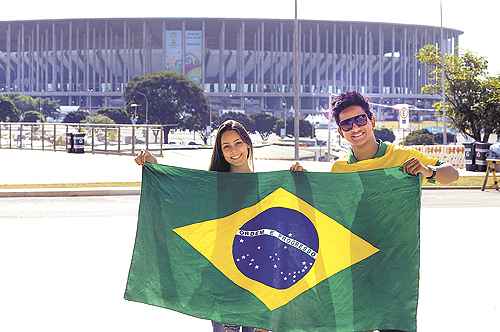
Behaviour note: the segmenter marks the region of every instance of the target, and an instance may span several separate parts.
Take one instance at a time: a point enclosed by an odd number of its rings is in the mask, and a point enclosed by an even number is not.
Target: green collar
[[[384,156],[386,152],[387,148],[387,143],[380,140],[377,140],[378,148],[374,156],[371,158],[369,159],[378,158]],[[357,162],[359,162],[358,161],[354,153],[353,152],[351,148],[348,157],[348,164],[353,164]]]

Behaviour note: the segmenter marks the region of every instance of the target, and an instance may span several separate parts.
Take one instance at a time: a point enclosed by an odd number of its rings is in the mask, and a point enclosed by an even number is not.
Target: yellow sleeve
[[[443,163],[437,158],[433,157],[432,157],[425,154],[415,149],[409,149],[410,154],[411,156],[416,158],[422,163],[427,166],[431,165],[432,166],[437,166]]]

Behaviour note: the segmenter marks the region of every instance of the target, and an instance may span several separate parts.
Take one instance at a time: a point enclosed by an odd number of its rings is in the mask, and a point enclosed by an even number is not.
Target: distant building
[[[0,93],[20,93],[57,99],[62,104],[87,108],[123,106],[122,94],[127,82],[133,77],[147,73],[167,70],[180,72],[200,84],[209,97],[213,110],[236,108],[250,112],[263,110],[277,112],[292,105],[293,81],[292,51],[293,47],[293,20],[190,18],[132,18],[128,19],[86,19],[7,21],[0,22]],[[421,88],[427,81],[428,67],[418,63],[415,57],[416,51],[426,44],[440,44],[440,31],[439,27],[385,23],[321,21],[300,20],[300,81],[301,113],[312,113],[328,104],[328,95],[348,90],[357,90],[369,96],[374,102],[391,104],[406,103],[428,108],[438,97],[421,93]],[[444,48],[446,53],[457,53],[460,30],[444,29]]]

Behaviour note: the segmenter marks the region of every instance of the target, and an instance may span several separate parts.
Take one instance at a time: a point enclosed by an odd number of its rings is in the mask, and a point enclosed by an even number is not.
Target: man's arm
[[[459,176],[458,172],[455,167],[448,163],[443,164],[438,166],[426,166],[416,158],[411,158],[403,164],[403,168],[405,172],[412,175],[416,175],[420,174],[425,177],[430,178],[433,174],[433,170],[436,170],[435,180],[441,184],[448,184],[453,182],[457,180]]]

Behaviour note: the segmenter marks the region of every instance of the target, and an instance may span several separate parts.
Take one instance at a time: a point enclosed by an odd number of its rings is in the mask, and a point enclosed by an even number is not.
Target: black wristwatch
[[[431,181],[435,180],[437,172],[436,168],[431,166],[427,166],[432,170],[432,172],[431,176],[425,178],[428,180]]]

